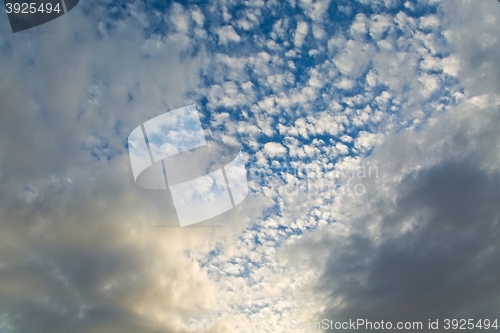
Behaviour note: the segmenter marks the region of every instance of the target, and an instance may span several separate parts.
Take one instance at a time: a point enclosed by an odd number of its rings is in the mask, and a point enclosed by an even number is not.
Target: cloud
[[[231,42],[235,42],[237,43],[241,41],[241,38],[236,32],[232,26],[225,26],[216,30],[219,37],[219,42],[222,44],[227,44]]]
[[[354,144],[355,148],[360,149],[369,149],[371,148],[378,143],[380,143],[380,136],[376,134],[365,132],[367,131],[360,131],[357,138],[354,140]]]
[[[205,18],[203,14],[199,9],[196,9],[192,11],[192,17],[194,21],[195,21],[197,25],[203,26]]]
[[[264,150],[266,154],[270,157],[273,157],[282,155],[286,154],[287,151],[285,147],[283,147],[280,143],[274,142],[269,142],[264,145]]]
[[[440,83],[438,77],[437,77],[433,75],[426,74],[422,74],[418,79],[421,84],[422,82],[423,88],[421,91],[422,95],[427,98],[435,91],[439,89]]]
[[[333,61],[334,63],[342,74],[356,78],[360,76],[364,71],[369,64],[372,51],[371,45],[364,44],[351,40],[346,43],[344,48],[340,54],[335,57]]]
[[[349,90],[355,87],[355,81],[344,77],[340,79],[336,85],[338,88],[346,90]]]
[[[347,146],[339,142],[338,142],[335,147],[336,147],[339,153],[339,154],[344,155],[348,154],[349,150]]]
[[[303,44],[306,37],[308,33],[309,28],[307,23],[305,22],[298,22],[296,30],[294,35],[294,39],[293,41],[295,46],[298,48],[302,47]]]
[[[498,80],[500,69],[493,63],[497,62],[498,52],[500,45],[495,33],[496,23],[500,9],[497,2],[487,2],[474,6],[470,3],[466,1],[460,2],[460,6],[448,1],[443,4],[443,9],[449,19],[449,25],[446,26],[445,35],[447,39],[454,49],[455,53],[451,59],[445,63],[446,68],[455,68],[451,70],[454,74],[459,63],[462,65],[459,70],[461,81],[473,94],[478,94],[498,92],[500,88]]]
[[[381,38],[386,31],[392,26],[392,20],[389,16],[385,15],[376,15],[372,16],[370,24],[369,31],[371,37],[376,40]]]
[[[422,17],[420,18],[419,27],[422,29],[428,29],[432,30],[439,27],[440,23],[440,22],[439,18],[435,15],[427,15],[429,16]]]

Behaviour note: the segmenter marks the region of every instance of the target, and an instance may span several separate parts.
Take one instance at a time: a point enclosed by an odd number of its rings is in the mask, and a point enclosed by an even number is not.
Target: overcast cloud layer
[[[500,83],[498,25],[500,5],[497,1],[316,1],[233,1],[170,3],[83,1],[68,14],[37,28],[12,35],[6,15],[0,17],[0,332],[294,332],[289,321],[349,320],[422,321],[450,318],[495,319],[500,309],[499,231],[500,217]],[[180,228],[169,192],[139,189],[134,183],[126,145],[128,134],[143,122],[165,112],[194,103],[202,113],[202,125],[209,139],[242,146],[251,193],[240,206],[196,228]]]

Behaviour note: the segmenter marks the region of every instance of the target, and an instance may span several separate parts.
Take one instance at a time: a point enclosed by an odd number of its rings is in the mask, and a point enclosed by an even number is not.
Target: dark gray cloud
[[[444,164],[407,175],[401,182],[394,207],[387,204],[372,212],[364,220],[351,222],[360,226],[347,237],[332,238],[329,258],[318,291],[328,294],[333,299],[340,299],[341,307],[334,307],[325,313],[326,318],[341,320],[362,318],[373,321],[388,320],[395,322],[402,321],[454,318],[496,318],[500,304],[500,270],[496,261],[500,253],[500,173],[486,171],[467,161],[449,161]],[[377,238],[367,234],[367,230],[377,219],[380,232]],[[409,230],[402,233],[394,232],[406,224]]]

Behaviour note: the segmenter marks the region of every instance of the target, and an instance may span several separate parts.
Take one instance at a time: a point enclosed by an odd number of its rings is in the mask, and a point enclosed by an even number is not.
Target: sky
[[[306,325],[326,319],[338,322],[361,319],[377,322],[423,322],[426,332],[428,320],[462,319],[499,319],[500,301],[500,79],[499,2],[492,0],[371,0],[136,1],[82,0],[71,12],[38,27],[12,34],[6,13],[0,16],[0,333],[203,332],[207,333],[332,331],[328,328],[308,329]],[[233,209],[195,227],[181,228],[169,191],[142,189],[135,184],[128,152],[128,135],[139,125],[159,115],[192,104],[196,105],[207,140],[240,146],[250,188],[247,198]]]

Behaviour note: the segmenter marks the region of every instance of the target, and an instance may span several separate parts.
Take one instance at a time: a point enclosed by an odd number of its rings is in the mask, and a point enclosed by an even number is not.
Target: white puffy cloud
[[[196,23],[197,25],[202,26],[203,26],[205,19],[205,18],[202,12],[197,8],[191,12],[192,18]]]
[[[237,43],[241,41],[241,37],[240,37],[232,26],[225,26],[216,30],[217,33],[219,37],[219,42],[222,44],[227,44],[231,42],[235,42]]]
[[[421,17],[419,21],[419,27],[422,29],[430,29],[432,30],[439,27],[440,23],[440,22],[439,18],[435,15],[430,15],[422,17]]]
[[[354,140],[354,144],[355,148],[360,149],[368,149],[372,148],[375,144],[380,143],[380,138],[377,134],[369,133],[365,131],[361,131],[360,133],[359,131],[358,137]]]
[[[355,81],[347,78],[346,77],[342,77],[336,84],[336,86],[341,89],[348,90],[352,89],[355,85]]]
[[[337,151],[338,149],[339,154],[344,155],[348,154],[349,150],[347,146],[339,142],[338,142],[335,147],[336,147]]]
[[[369,33],[372,38],[376,40],[381,38],[384,33],[392,26],[392,20],[389,16],[377,14],[377,15],[372,16],[371,19],[369,27]]]
[[[287,153],[287,149],[284,146],[277,142],[269,142],[264,145],[264,150],[266,154],[270,157],[281,156]]]
[[[341,53],[336,56],[333,61],[336,66],[342,74],[356,78],[363,74],[364,71],[367,67],[371,59],[370,59],[373,51],[371,46],[368,44],[364,44],[353,40],[349,40],[345,45]]]
[[[446,74],[453,76],[457,76],[459,72],[460,68],[460,62],[458,58],[453,55],[446,58],[443,58],[441,62],[443,70]]]
[[[308,24],[302,21],[297,24],[296,30],[294,34],[294,39],[293,41],[295,46],[299,48],[302,47],[302,46],[307,35],[309,30]]]
[[[418,79],[422,84],[423,85],[422,94],[424,97],[428,97],[440,87],[440,82],[438,77],[434,75],[424,74],[422,74]]]

